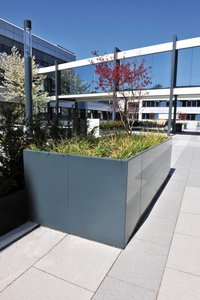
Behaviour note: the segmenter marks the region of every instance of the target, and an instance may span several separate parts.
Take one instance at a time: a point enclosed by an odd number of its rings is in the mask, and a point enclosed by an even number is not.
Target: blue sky
[[[131,49],[171,41],[174,34],[177,34],[178,39],[185,39],[200,36],[200,0],[170,0],[166,1],[158,0],[145,0],[141,1],[129,0],[103,0],[99,1],[95,0],[59,0],[55,1],[45,0],[24,1],[20,0],[1,1],[0,13],[0,17],[18,26],[23,27],[23,19],[32,19],[33,33],[53,43],[58,44],[75,52],[77,59],[86,58],[91,56],[91,51],[97,49],[101,53],[108,52],[112,52],[115,45],[122,50]]]

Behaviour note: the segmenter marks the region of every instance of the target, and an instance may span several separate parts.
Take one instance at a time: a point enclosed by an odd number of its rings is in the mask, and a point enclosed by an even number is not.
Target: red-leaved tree
[[[131,131],[131,124],[128,117],[129,112],[131,112],[134,119],[138,119],[139,105],[139,101],[141,98],[141,96],[145,94],[145,89],[151,82],[150,71],[151,67],[146,67],[143,59],[140,63],[132,62],[128,62],[110,61],[110,59],[106,59],[102,56],[100,56],[96,50],[92,54],[96,56],[99,63],[95,64],[93,60],[89,61],[95,66],[95,72],[98,76],[96,81],[97,85],[96,89],[105,92],[113,92],[114,105],[113,109],[117,109],[119,113],[122,122],[126,130],[130,135]]]

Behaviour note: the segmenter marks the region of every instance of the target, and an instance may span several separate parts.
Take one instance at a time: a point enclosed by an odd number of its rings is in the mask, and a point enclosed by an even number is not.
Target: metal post
[[[74,111],[73,115],[73,119],[74,135],[76,136],[80,135],[79,132],[79,127],[78,112],[79,106],[77,101],[75,101],[74,108],[73,113]]]
[[[26,130],[29,135],[33,134],[32,133],[31,123],[32,121],[32,47],[31,28],[31,21],[29,20],[25,20],[24,23],[24,61],[25,81],[25,91],[26,105],[25,103],[26,118],[27,126]]]
[[[58,71],[58,63],[56,59],[55,62],[55,94],[56,108],[56,112],[58,117],[59,109],[59,101],[58,97],[61,93],[61,80],[60,71]]]
[[[177,96],[175,96],[174,101],[174,110],[173,125],[172,127],[173,133],[176,133],[176,120],[177,106]]]
[[[118,78],[115,78],[114,86],[113,95],[113,105],[112,120],[114,121],[116,118],[116,107],[115,103],[116,97],[116,93],[119,89],[118,82]],[[114,49],[114,60],[115,68],[118,63],[118,65],[120,64],[120,60],[117,59],[117,53],[121,51],[121,50],[116,47]]]
[[[55,60],[55,97],[56,111],[57,116],[58,114],[59,105],[58,100],[58,79],[57,75],[58,71],[58,67],[57,60]]]
[[[171,128],[172,124],[172,116],[173,98],[174,94],[173,96],[174,87],[176,86],[177,68],[177,59],[178,57],[176,47],[177,37],[175,34],[173,37],[173,42],[172,57],[171,74],[170,92],[169,107],[168,124],[168,135],[170,135]]]

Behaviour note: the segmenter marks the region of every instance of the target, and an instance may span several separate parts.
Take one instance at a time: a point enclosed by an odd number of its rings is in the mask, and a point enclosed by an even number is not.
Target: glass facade
[[[151,78],[152,83],[148,86],[146,87],[147,89],[162,88],[167,88],[170,86],[171,66],[171,53],[169,52],[165,52],[163,53],[159,53],[148,55],[135,57],[126,59],[122,59],[122,62],[127,62],[140,64],[143,60],[144,62],[145,67],[150,67],[149,74]]]
[[[191,48],[180,50],[178,52],[178,59],[177,80],[177,87],[198,86],[200,85],[200,78],[199,74],[200,64],[200,47],[194,47],[196,48]]]
[[[96,77],[94,69],[95,67],[92,65],[87,65],[89,66],[78,67],[71,69],[64,70],[60,72],[61,74],[61,93],[62,95],[66,95],[71,94],[71,95],[76,94],[80,94],[93,93],[97,92],[95,88],[97,84],[95,83]]]

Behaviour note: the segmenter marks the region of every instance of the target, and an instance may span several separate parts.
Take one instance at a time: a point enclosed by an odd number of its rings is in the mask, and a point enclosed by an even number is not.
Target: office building
[[[33,34],[32,35],[32,53],[35,57],[38,64],[45,67],[50,66],[55,64],[55,59],[59,63],[63,63],[76,60],[75,54],[73,52],[58,45],[55,45]],[[11,54],[11,47],[16,46],[19,51],[23,54],[24,49],[23,40],[23,29],[8,22],[0,18],[0,53],[6,52],[7,54]]]

